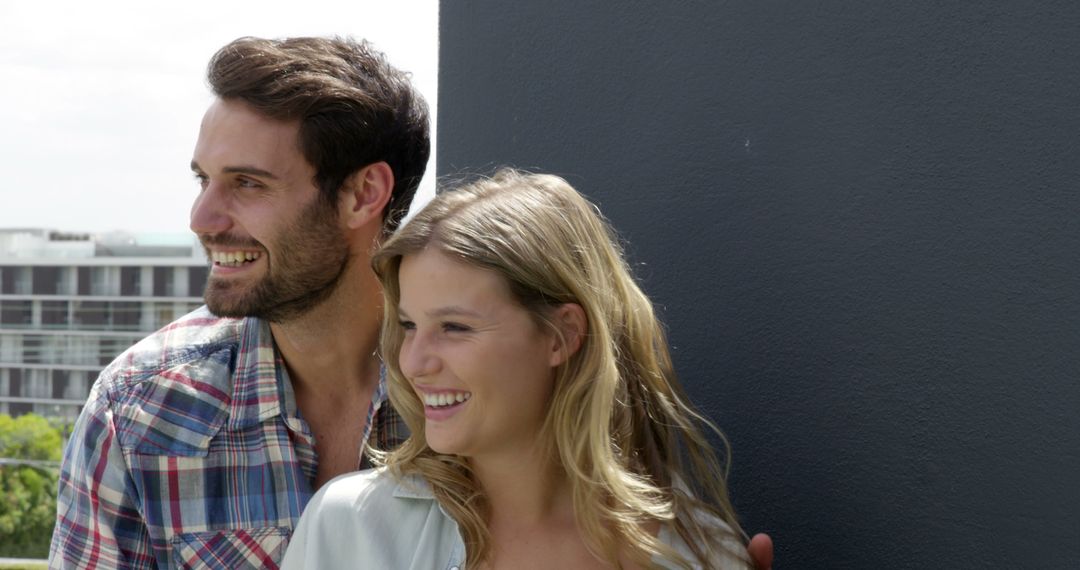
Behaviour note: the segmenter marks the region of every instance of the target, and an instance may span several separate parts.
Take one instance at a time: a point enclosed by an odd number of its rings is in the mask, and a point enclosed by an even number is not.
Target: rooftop
[[[206,263],[205,254],[193,235],[161,234],[136,234],[118,231],[99,234],[68,232],[39,228],[0,228],[0,262],[10,262],[16,260],[20,263],[49,265],[70,263],[74,260],[91,265],[114,263],[120,258],[127,260],[153,260],[159,263],[166,260],[172,263]]]

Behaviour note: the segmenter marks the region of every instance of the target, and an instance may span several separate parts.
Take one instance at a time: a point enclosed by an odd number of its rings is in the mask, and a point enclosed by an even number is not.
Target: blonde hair
[[[437,454],[424,441],[424,408],[396,361],[404,335],[397,312],[400,299],[398,271],[402,258],[431,246],[464,263],[494,271],[506,278],[515,299],[543,326],[555,327],[545,319],[552,309],[564,303],[577,303],[587,315],[588,331],[579,350],[560,368],[541,437],[554,461],[565,471],[570,485],[577,523],[592,553],[618,567],[620,551],[644,566],[655,554],[687,567],[719,559],[724,549],[745,540],[726,492],[726,470],[704,435],[703,428],[718,434],[727,454],[730,446],[716,427],[691,407],[675,376],[665,335],[648,298],[635,283],[613,230],[595,206],[559,177],[503,169],[492,176],[441,193],[377,251],[372,262],[386,293],[381,346],[388,371],[390,399],[413,433],[401,447],[378,456],[397,476],[415,472],[427,479],[441,505],[460,526],[471,565],[488,560],[492,546],[486,523],[487,503],[464,457]],[[698,560],[686,560],[646,530],[647,523],[668,523],[684,540]]]

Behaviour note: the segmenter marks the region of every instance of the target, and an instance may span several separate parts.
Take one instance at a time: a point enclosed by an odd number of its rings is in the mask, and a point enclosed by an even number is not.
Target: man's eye
[[[199,173],[195,173],[194,176],[195,181],[199,184],[200,188],[205,190],[208,185],[209,180],[207,175]]]
[[[237,186],[241,188],[258,188],[262,187],[262,184],[256,181],[249,179],[243,178],[237,179]]]

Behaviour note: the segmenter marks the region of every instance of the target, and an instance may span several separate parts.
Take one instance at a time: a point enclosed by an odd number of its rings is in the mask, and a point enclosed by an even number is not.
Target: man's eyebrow
[[[225,167],[221,172],[228,174],[246,174],[274,180],[279,179],[276,175],[268,171],[252,166],[235,166],[231,167]],[[192,171],[199,172],[203,171],[196,161],[192,160],[190,166]]]
[[[270,172],[262,169],[251,166],[236,166],[234,167],[225,167],[222,171],[226,173],[246,174],[270,179],[277,180],[277,176]]]

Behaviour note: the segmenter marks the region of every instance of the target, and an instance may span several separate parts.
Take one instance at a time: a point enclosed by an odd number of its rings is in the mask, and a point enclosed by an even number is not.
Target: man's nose
[[[190,229],[198,235],[215,235],[223,233],[230,229],[232,222],[222,190],[218,184],[210,182],[199,194],[194,200],[190,215]]]

